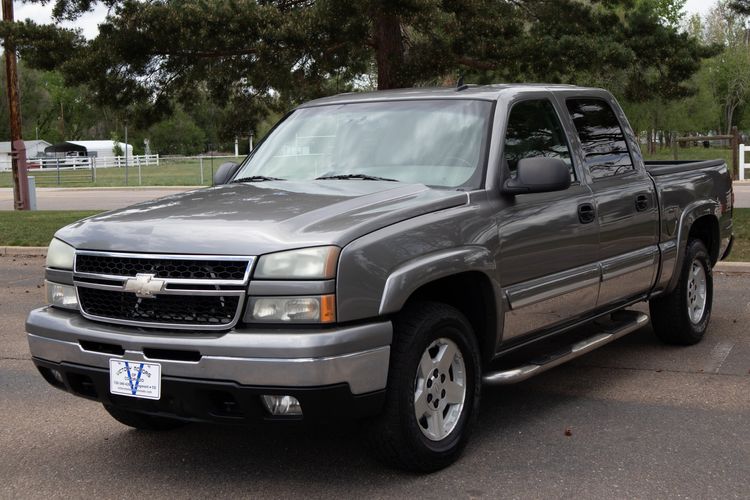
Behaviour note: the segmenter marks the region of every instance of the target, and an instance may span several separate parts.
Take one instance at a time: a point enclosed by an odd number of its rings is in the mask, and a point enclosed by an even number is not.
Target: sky
[[[46,5],[42,5],[38,3],[23,3],[15,1],[15,15],[16,19],[21,20],[28,18],[41,24],[52,23],[51,14],[53,1]],[[87,13],[74,22],[66,22],[62,23],[63,26],[71,28],[80,28],[84,36],[89,39],[94,38],[98,32],[97,24],[103,21],[107,13],[107,9],[101,5],[97,5],[92,12]],[[715,3],[715,0],[687,0],[686,5],[686,11],[690,14],[697,13],[705,15]]]
[[[699,13],[699,14],[703,15],[707,14],[710,9],[717,2],[714,0],[687,0],[685,8],[689,14]]]
[[[22,3],[16,0],[14,3],[14,14],[16,20],[30,19],[40,24],[47,24],[52,23],[51,13],[54,1],[44,5],[37,3]],[[97,3],[93,11],[85,14],[74,22],[65,22],[61,23],[62,26],[70,28],[80,28],[84,36],[89,39],[94,38],[98,32],[98,24],[103,21],[107,13],[107,8]]]

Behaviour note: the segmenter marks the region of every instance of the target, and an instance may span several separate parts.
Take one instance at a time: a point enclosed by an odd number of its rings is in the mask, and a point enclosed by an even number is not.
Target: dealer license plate
[[[109,359],[110,375],[110,392],[114,394],[138,398],[151,399],[156,400],[160,399],[161,385],[161,365],[154,363],[148,363],[115,359]]]

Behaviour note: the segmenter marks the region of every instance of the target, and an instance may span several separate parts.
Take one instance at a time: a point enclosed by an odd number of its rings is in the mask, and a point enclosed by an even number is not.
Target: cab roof
[[[490,85],[466,85],[461,88],[451,87],[429,87],[413,88],[368,92],[349,92],[310,101],[300,106],[300,108],[342,103],[369,102],[395,100],[443,99],[475,99],[491,101],[496,101],[503,93],[512,93],[538,91],[568,91],[573,90],[591,92],[602,92],[600,89],[561,84],[494,84]]]

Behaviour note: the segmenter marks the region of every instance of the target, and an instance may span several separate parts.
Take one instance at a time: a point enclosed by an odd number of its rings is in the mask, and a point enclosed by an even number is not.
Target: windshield
[[[471,100],[428,100],[422,101],[393,101],[329,105],[299,109],[290,114],[245,161],[235,178],[239,181],[249,178],[273,178],[300,181],[339,176],[338,179],[377,178],[444,187],[479,187],[481,182],[491,108],[491,102]]]

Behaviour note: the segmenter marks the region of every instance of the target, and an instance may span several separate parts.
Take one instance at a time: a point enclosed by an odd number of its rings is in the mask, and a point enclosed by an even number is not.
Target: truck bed
[[[720,166],[726,162],[721,159],[713,160],[653,160],[643,161],[648,172],[653,176],[658,176],[681,172],[685,172]]]

